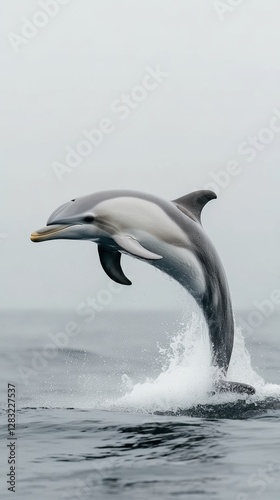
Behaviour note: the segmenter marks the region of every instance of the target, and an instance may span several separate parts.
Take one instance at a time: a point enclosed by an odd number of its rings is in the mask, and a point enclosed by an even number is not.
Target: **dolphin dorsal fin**
[[[211,200],[217,198],[217,195],[213,191],[207,190],[199,190],[201,191],[196,191],[179,198],[172,201],[181,211],[197,222],[201,223],[201,214],[202,210],[207,203]]]

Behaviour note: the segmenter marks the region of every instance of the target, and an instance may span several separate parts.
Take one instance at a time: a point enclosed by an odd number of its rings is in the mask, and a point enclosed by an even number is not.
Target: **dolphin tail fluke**
[[[241,394],[254,395],[256,391],[255,392],[255,388],[247,384],[222,380],[219,381],[214,384],[214,393],[236,393]]]

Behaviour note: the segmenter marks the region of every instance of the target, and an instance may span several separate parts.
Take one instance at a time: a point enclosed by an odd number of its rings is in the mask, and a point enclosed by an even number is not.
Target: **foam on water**
[[[159,412],[170,412],[182,414],[185,410],[202,407],[206,408],[203,414],[207,415],[208,410],[214,407],[218,417],[221,413],[219,407],[225,405],[231,413],[231,408],[237,406],[237,415],[241,414],[251,405],[256,408],[269,409],[275,404],[280,409],[280,385],[266,383],[252,366],[241,328],[236,327],[233,352],[227,376],[228,380],[252,385],[256,390],[255,396],[240,395],[235,393],[213,394],[213,384],[220,376],[219,369],[212,367],[208,330],[205,322],[199,313],[193,313],[191,317],[186,317],[178,327],[177,333],[171,334],[167,348],[158,347],[158,356],[160,360],[159,374],[139,381],[139,372],[135,369],[135,375],[129,376],[124,372],[121,376],[119,370],[114,371],[121,359],[114,360],[113,370],[110,374],[110,360],[105,361],[109,367],[106,372],[95,357],[94,373],[85,372],[86,363],[81,361],[81,353],[77,351],[77,357],[69,358],[70,368],[65,376],[65,358],[56,368],[61,378],[57,378],[56,371],[51,381],[49,375],[43,382],[40,378],[25,401],[24,406],[39,406],[89,408],[117,411],[150,413]],[[47,384],[47,390],[42,391],[42,383]],[[137,382],[132,378],[137,376]]]
[[[104,408],[114,410],[149,412],[162,411],[172,411],[189,408],[198,405],[214,405],[241,400],[259,401],[269,397],[280,397],[280,385],[266,384],[253,368],[251,364],[250,356],[245,346],[244,338],[241,328],[237,327],[235,333],[235,339],[232,357],[227,379],[232,381],[241,382],[254,386],[256,390],[256,395],[251,397],[232,393],[211,395],[213,380],[217,380],[219,376],[218,370],[211,365],[209,338],[206,326],[197,314],[194,314],[188,324],[181,324],[180,330],[172,337],[169,349],[159,349],[162,360],[162,372],[154,379],[148,379],[140,383],[135,383],[125,373],[122,378],[125,395],[113,400],[108,398],[100,404]]]

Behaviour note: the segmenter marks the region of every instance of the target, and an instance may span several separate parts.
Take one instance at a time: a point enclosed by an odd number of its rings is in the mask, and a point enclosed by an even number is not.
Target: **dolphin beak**
[[[54,224],[53,226],[49,227],[45,227],[36,231],[31,234],[30,238],[32,242],[36,242],[47,241],[52,239],[56,239],[60,238],[64,230],[76,224],[63,224],[65,225],[59,224]]]

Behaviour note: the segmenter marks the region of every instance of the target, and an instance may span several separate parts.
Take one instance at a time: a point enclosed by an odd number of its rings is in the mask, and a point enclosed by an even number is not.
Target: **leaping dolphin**
[[[234,336],[234,323],[230,293],[224,269],[216,250],[201,225],[201,213],[204,206],[211,200],[217,198],[214,192],[206,190],[197,191],[172,201],[166,201],[155,196],[139,192],[124,190],[114,190],[96,193],[76,198],[64,204],[55,210],[48,219],[46,227],[31,234],[31,241],[36,242],[58,239],[89,240],[97,243],[101,265],[111,279],[123,285],[131,285],[131,281],[124,275],[120,262],[122,252],[153,265],[179,282],[194,298],[202,310],[208,326],[212,352],[213,364],[220,368],[222,376],[218,390],[252,394],[256,391],[250,386],[224,380],[231,358]]]

